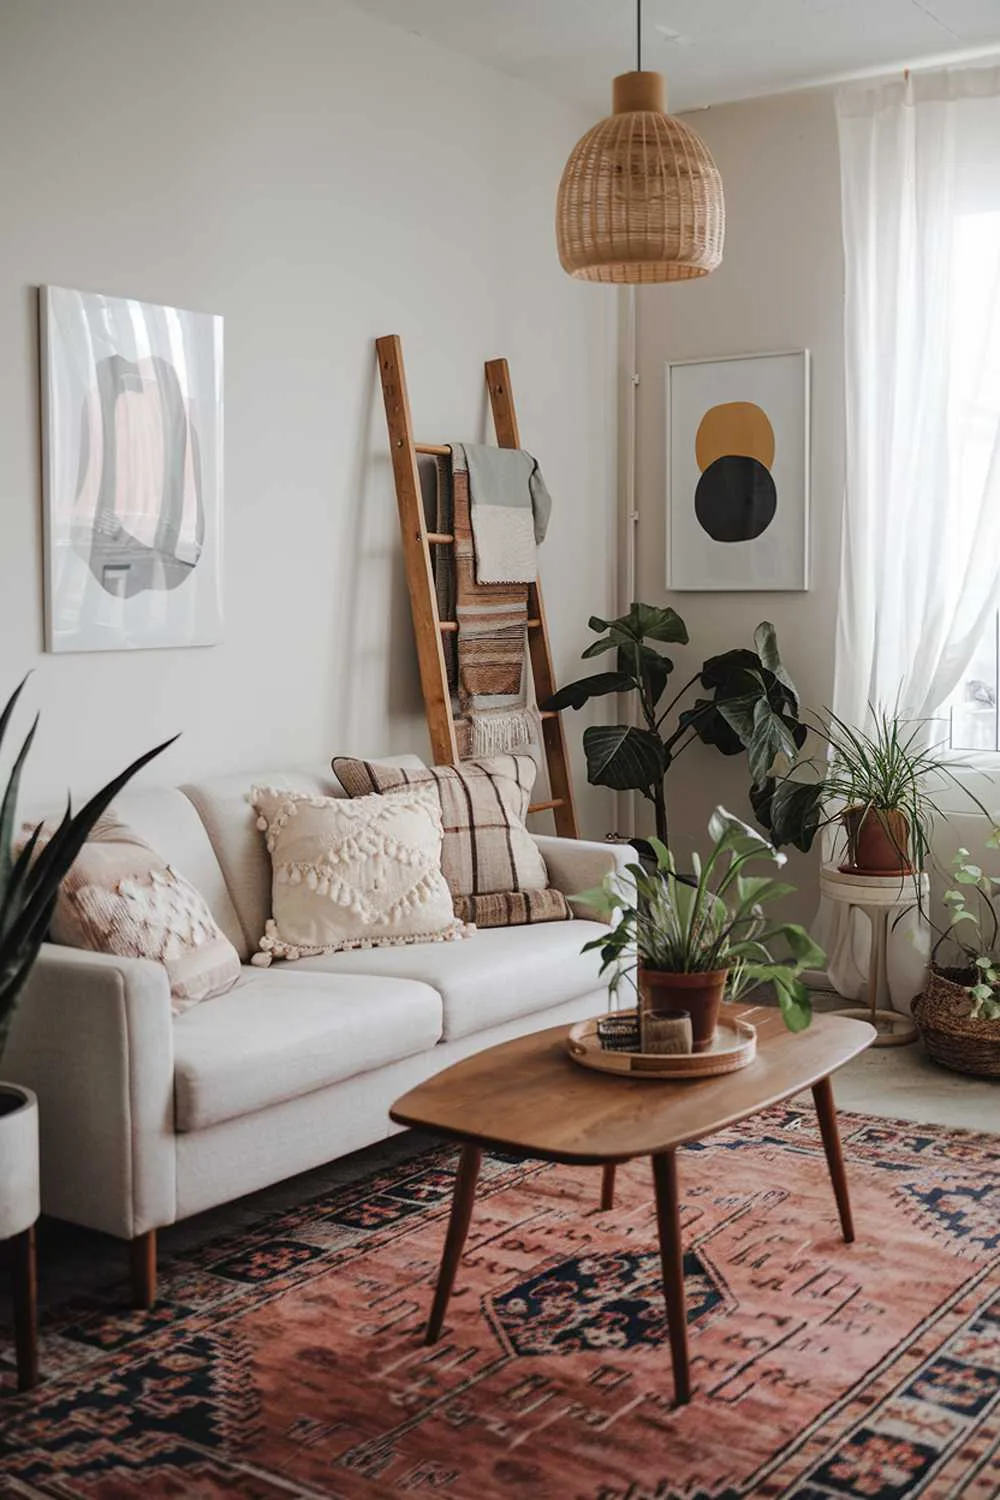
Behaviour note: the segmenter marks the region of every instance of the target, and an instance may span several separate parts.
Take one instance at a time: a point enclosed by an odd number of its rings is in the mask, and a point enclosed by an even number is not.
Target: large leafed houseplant
[[[668,693],[676,664],[662,647],[689,643],[688,630],[673,608],[634,603],[627,614],[609,621],[593,616],[588,625],[599,636],[582,654],[586,660],[613,653],[615,666],[565,685],[542,706],[548,709],[579,709],[594,698],[621,694],[634,705],[634,722],[587,727],[583,736],[589,782],[617,790],[636,791],[653,805],[657,839],[668,843],[669,825],[666,780],[670,768],[689,745],[701,741],[728,756],[746,754],[753,785],[764,784],[777,758],[792,760],[805,739],[806,729],[799,719],[799,696],[782,663],[773,625],[763,621],[754,632],[754,648],[737,648],[705,660],[677,691]]]
[[[712,846],[704,860],[694,855],[690,874],[680,875],[673,854],[659,839],[651,840],[657,866],[650,871],[635,863],[627,866],[628,879],[607,878],[602,886],[580,898],[612,925],[609,933],[588,943],[583,951],[599,951],[613,993],[628,979],[638,991],[640,1018],[646,1009],[689,1011],[696,1052],[711,1047],[724,993],[731,1001],[763,982],[773,986],[786,1024],[795,1032],[810,1025],[811,1001],[801,976],[805,969],[823,967],[825,955],[802,926],[769,916],[768,908],[795,888],[768,875],[749,873],[748,867],[763,862],[780,868],[787,860],[755,830],[719,806],[708,823]]]

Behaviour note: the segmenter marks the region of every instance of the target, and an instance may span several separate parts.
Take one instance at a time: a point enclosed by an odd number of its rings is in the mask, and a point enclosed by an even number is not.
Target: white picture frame
[[[53,653],[214,645],[222,640],[223,324],[220,316],[53,286],[40,288],[45,606],[45,648]]]
[[[666,503],[666,586],[672,591],[803,591],[809,588],[810,439],[810,354],[806,349],[668,362],[665,368]]]

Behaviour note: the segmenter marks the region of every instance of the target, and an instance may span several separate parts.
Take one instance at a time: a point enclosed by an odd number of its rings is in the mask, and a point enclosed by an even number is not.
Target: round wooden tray
[[[566,1044],[569,1056],[581,1066],[618,1075],[676,1080],[712,1077],[737,1071],[752,1062],[756,1054],[757,1034],[752,1024],[739,1020],[720,1020],[711,1050],[697,1054],[651,1054],[606,1050],[601,1047],[596,1030],[597,1018],[592,1018],[569,1027]],[[623,1017],[629,1012],[616,1012]]]

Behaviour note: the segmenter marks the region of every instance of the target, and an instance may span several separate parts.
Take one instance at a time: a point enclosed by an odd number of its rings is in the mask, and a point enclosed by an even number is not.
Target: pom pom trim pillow
[[[466,936],[466,925],[455,918],[450,892],[440,866],[443,835],[440,806],[433,794],[420,788],[400,797],[369,796],[353,801],[255,786],[250,796],[273,863],[272,912],[252,962],[264,967],[274,958],[294,959],[352,949],[450,940]]]
[[[203,897],[141,838],[119,820],[112,807],[97,822],[60,888],[49,932],[54,942],[85,950],[161,962],[166,970],[175,1014],[231,989],[241,975],[240,955],[220,929]]]
[[[456,916],[482,927],[516,925],[570,918],[572,914],[562,893],[550,887],[544,859],[524,824],[538,767],[530,756],[511,754],[462,762],[458,765],[414,769],[336,757],[331,767],[349,796],[356,798],[378,793],[397,795],[415,788],[431,788],[439,801],[443,823],[442,868],[452,894]]]

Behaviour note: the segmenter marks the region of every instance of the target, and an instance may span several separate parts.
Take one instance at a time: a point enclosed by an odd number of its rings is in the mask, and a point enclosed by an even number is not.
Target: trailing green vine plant
[[[959,848],[952,862],[953,887],[945,891],[943,899],[949,915],[949,924],[935,946],[935,957],[942,943],[949,942],[963,957],[962,967],[973,972],[973,981],[966,987],[973,1003],[971,1013],[972,1018],[1000,1022],[1000,915],[997,904],[1000,897],[1000,879],[989,875],[974,861],[968,848]],[[994,828],[986,842],[989,849],[1000,849],[1000,828]]]

